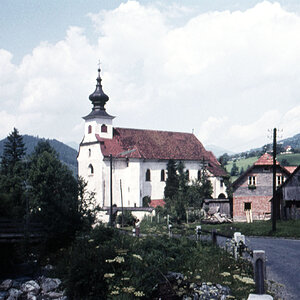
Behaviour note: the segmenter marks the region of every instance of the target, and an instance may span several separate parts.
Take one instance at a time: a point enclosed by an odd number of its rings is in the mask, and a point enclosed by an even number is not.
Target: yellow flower
[[[112,259],[108,259],[104,261],[108,263],[112,263],[116,260]]]
[[[109,294],[114,295],[119,295],[119,292],[117,291],[111,291],[111,293]]]
[[[220,275],[225,277],[230,276],[230,273],[228,272],[222,272],[224,273],[220,273]]]
[[[87,241],[90,243],[95,241],[93,240],[95,239],[91,239]]]

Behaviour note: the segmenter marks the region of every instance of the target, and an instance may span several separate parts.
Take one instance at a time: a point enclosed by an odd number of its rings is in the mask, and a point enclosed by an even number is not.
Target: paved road
[[[284,300],[296,300],[300,299],[300,240],[283,239],[273,238],[262,238],[246,237],[246,243],[251,249],[256,250],[264,250],[266,253],[267,261],[266,265],[267,269],[267,279],[272,280],[281,284],[285,285],[285,291]]]

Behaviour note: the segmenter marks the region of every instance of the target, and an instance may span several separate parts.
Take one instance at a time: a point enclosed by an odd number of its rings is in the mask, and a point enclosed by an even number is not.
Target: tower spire
[[[98,69],[98,75],[96,79],[97,82],[95,91],[89,96],[89,98],[91,101],[93,105],[93,111],[95,111],[100,110],[105,111],[105,107],[104,107],[109,98],[103,91],[101,81],[102,83],[102,80],[100,74],[101,69],[100,68],[100,62],[99,60]]]

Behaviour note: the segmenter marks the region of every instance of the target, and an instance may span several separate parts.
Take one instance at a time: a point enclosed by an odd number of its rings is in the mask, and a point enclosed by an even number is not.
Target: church
[[[105,104],[110,98],[103,92],[99,68],[98,73],[96,88],[89,98],[93,105],[92,110],[87,116],[83,117],[85,123],[84,136],[79,148],[78,161],[78,174],[88,183],[87,187],[89,191],[94,192],[98,204],[104,209],[108,209],[111,203],[117,207],[138,208],[143,207],[143,198],[148,196],[151,200],[150,206],[163,205],[164,191],[167,174],[166,168],[169,159],[183,162],[187,171],[190,181],[200,178],[204,164],[213,187],[213,198],[226,198],[226,189],[223,178],[226,174],[212,152],[206,151],[204,147],[194,134],[177,132],[137,129],[120,128],[112,126],[114,117],[106,113]]]

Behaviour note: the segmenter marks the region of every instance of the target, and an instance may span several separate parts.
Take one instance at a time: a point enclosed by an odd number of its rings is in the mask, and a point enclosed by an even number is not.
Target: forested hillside
[[[78,152],[74,149],[65,144],[54,139],[48,139],[48,140],[50,144],[57,152],[61,161],[68,166],[75,176],[77,176],[77,156]],[[47,139],[32,136],[28,135],[23,135],[23,141],[25,145],[26,149],[26,155],[28,155],[32,153],[35,147],[38,143],[41,140],[45,140]],[[3,152],[4,145],[6,141],[6,138],[0,141],[0,156],[2,156]]]

